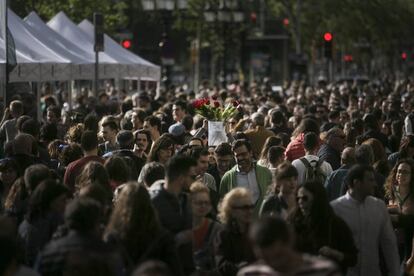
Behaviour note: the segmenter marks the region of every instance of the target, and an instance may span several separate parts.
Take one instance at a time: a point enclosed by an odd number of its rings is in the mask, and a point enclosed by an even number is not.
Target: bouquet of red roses
[[[210,121],[225,121],[237,114],[238,110],[239,102],[234,100],[231,104],[224,106],[217,101],[217,97],[212,97],[210,102],[210,98],[204,98],[195,100],[192,104],[194,108],[196,113],[200,115],[206,119]]]

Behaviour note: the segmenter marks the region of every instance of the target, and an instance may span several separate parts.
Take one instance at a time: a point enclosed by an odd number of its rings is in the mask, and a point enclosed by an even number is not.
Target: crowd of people
[[[155,91],[127,92],[118,90],[101,91],[97,97],[90,96],[87,90],[78,94],[73,110],[68,110],[66,92],[46,90],[41,102],[43,118],[34,119],[27,109],[27,100],[16,95],[4,112],[0,127],[0,275],[117,275],[151,276],[210,275],[234,276],[261,275],[414,275],[414,158],[414,86],[411,80],[398,80],[388,76],[363,84],[344,81],[332,83],[321,81],[312,86],[302,82],[286,82],[281,91],[273,91],[269,85],[254,83],[250,87],[236,82],[221,90],[204,82],[197,93],[173,87],[156,95]],[[201,98],[209,98],[223,105],[238,102],[237,113],[224,122],[227,142],[211,145],[207,120],[195,112],[192,102]]]

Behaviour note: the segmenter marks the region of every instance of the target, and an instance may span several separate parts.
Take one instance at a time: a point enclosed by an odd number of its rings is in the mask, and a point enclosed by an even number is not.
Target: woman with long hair
[[[387,177],[389,173],[390,170],[389,165],[387,161],[387,158],[384,146],[382,144],[378,139],[373,138],[369,138],[369,139],[363,142],[362,144],[370,145],[373,150],[374,156],[374,161],[373,166],[375,171],[385,177]]]
[[[217,234],[214,247],[215,249],[215,258],[218,272],[222,275],[229,276],[236,275],[239,268],[255,261],[254,253],[248,239],[248,233],[249,227],[253,219],[255,205],[254,205],[251,192],[245,188],[234,188],[224,196],[223,200],[219,208],[219,219],[223,224],[223,228]]]
[[[264,166],[269,168],[270,166],[267,156],[268,156],[269,149],[273,146],[281,146],[282,144],[282,143],[281,139],[275,136],[271,136],[266,139],[266,140],[262,150],[260,156],[258,163],[259,165]]]
[[[178,257],[173,238],[169,232],[162,228],[150,199],[147,189],[135,182],[128,182],[121,192],[115,203],[111,217],[105,231],[104,237],[107,242],[117,247],[122,254],[125,263],[129,272],[138,265],[148,260],[154,259],[163,261],[169,266],[174,275],[182,275],[181,266]]]
[[[38,185],[30,197],[27,212],[24,220],[19,226],[18,232],[20,237],[24,243],[25,257],[25,263],[30,266],[33,265],[36,257],[39,252],[47,242],[51,239],[53,234],[59,225],[63,223],[63,213],[65,209],[66,203],[70,195],[69,190],[63,185],[57,182],[53,179],[48,179]]]
[[[316,181],[307,181],[304,185],[299,187],[296,193],[297,208],[291,214],[288,220],[293,226],[296,233],[296,248],[301,252],[316,255],[322,255],[336,262],[342,269],[345,273],[347,268],[355,265],[357,261],[357,249],[354,243],[352,232],[344,221],[335,214],[328,200],[327,194],[323,184]]]
[[[295,167],[289,163],[285,162],[278,166],[275,171],[273,183],[269,188],[268,195],[263,202],[259,212],[259,216],[268,215],[273,215],[278,216],[284,219],[287,219],[289,213],[295,206],[295,193],[298,183],[298,173]]]
[[[15,160],[9,158],[5,158],[0,160],[0,211],[1,213],[4,209],[4,204],[8,195],[10,189],[15,181],[21,174],[20,168]]]
[[[148,162],[159,162],[164,165],[166,164],[166,163],[171,157],[174,153],[174,141],[171,137],[171,136],[167,134],[162,134],[159,139],[155,141],[154,142],[148,155],[147,163]]]
[[[193,257],[195,266],[198,271],[211,271],[215,269],[215,265],[213,251],[213,239],[220,227],[218,223],[208,218],[207,216],[212,210],[212,206],[209,189],[201,182],[196,182],[191,185],[190,189],[193,230]]]
[[[386,181],[385,186],[385,196],[388,203],[388,208],[394,228],[395,228],[400,241],[399,246],[400,254],[402,261],[406,261],[412,253],[412,243],[414,228],[414,159],[402,159],[397,162]]]

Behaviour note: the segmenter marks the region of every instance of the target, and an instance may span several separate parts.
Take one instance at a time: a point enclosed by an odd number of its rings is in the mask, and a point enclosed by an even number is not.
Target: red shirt
[[[193,229],[193,250],[196,251],[202,248],[204,244],[205,240],[209,227],[210,224],[208,219],[204,219],[200,227]]]
[[[303,157],[305,154],[305,152],[303,144],[304,138],[304,134],[302,133],[299,135],[293,140],[289,143],[286,149],[285,153],[286,159],[292,162],[294,160]]]
[[[83,169],[89,162],[94,161],[104,164],[104,159],[98,156],[87,156],[72,162],[67,166],[64,177],[64,183],[72,192],[73,193],[75,188],[75,184],[76,178],[82,171]]]

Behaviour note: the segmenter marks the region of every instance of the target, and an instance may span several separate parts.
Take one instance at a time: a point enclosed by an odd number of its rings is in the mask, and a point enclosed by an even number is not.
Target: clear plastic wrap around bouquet
[[[219,103],[216,97],[212,97],[211,100],[208,98],[197,99],[192,103],[196,113],[208,120],[208,146],[216,146],[224,142],[228,141],[227,135],[225,129],[225,122],[229,119],[235,116],[238,112],[239,102],[235,101],[224,106]]]

